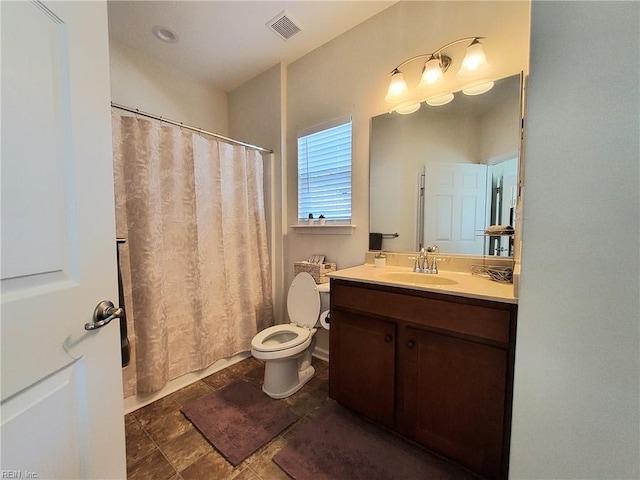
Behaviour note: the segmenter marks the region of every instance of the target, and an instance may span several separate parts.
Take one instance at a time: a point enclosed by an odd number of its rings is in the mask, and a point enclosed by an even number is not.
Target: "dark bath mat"
[[[340,479],[359,480],[382,480],[477,479],[477,477],[463,469],[432,455],[418,447],[399,438],[395,435],[364,420],[335,402],[330,401],[309,423],[300,429],[274,457],[273,461],[289,475],[296,480],[333,480]]]
[[[232,465],[236,466],[298,419],[296,415],[282,402],[269,397],[254,385],[242,380],[238,380],[223,388],[184,405],[181,411],[208,440]]]

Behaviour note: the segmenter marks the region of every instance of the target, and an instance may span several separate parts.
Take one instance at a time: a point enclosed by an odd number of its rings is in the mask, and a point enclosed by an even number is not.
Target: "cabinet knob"
[[[411,340],[410,339],[407,343],[407,347],[410,348],[414,348],[415,346],[415,341]]]
[[[393,339],[392,335],[388,334],[386,334],[384,338],[384,341],[387,343],[391,342]]]

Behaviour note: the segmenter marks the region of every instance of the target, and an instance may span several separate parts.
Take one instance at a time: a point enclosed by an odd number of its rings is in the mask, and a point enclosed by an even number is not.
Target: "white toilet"
[[[258,333],[251,341],[251,353],[257,359],[266,361],[263,391],[272,398],[281,399],[292,395],[311,379],[315,371],[311,363],[311,354],[315,345],[315,338],[321,305],[320,293],[328,297],[329,283],[317,285],[310,273],[302,272],[295,277],[289,289],[287,299],[287,308],[291,323],[272,326]],[[323,302],[328,306],[328,299]]]

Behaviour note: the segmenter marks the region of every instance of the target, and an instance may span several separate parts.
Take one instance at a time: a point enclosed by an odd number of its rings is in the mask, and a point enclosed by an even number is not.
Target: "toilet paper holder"
[[[330,310],[325,310],[327,311],[322,312],[319,319],[321,326],[325,329],[329,330],[330,328]]]

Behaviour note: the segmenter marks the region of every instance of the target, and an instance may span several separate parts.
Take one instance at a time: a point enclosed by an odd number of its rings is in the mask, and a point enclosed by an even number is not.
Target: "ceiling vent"
[[[287,40],[296,34],[301,31],[301,29],[286,11],[282,11],[282,12],[265,24],[266,26],[284,40]]]

